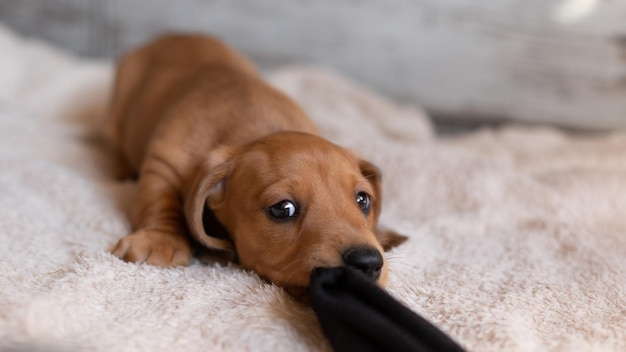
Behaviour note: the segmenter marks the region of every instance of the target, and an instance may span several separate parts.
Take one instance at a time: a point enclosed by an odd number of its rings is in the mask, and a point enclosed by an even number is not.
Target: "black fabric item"
[[[413,312],[389,295],[364,275],[353,269],[345,267],[317,268],[311,273],[310,297],[312,306],[320,322],[323,331],[336,352],[348,351],[408,351],[425,352],[438,351],[449,352],[464,351],[461,347],[441,331],[424,319]]]

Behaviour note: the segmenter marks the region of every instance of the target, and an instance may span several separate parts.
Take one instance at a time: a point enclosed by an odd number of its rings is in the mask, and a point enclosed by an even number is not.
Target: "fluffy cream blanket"
[[[418,109],[400,107],[335,75],[308,68],[293,68],[270,74],[268,80],[303,104],[329,139],[357,150],[384,170],[384,202],[382,223],[411,237],[408,242],[390,253],[389,292],[417,312],[432,321],[471,351],[626,351],[626,134],[621,132],[590,137],[570,136],[553,129],[509,127],[496,130],[487,129],[453,138],[434,138],[427,118]],[[312,311],[291,299],[284,291],[235,266],[208,266],[198,263],[185,268],[167,269],[124,263],[106,251],[129,230],[127,216],[135,193],[135,183],[117,181],[110,176],[112,160],[96,139],[98,120],[104,115],[112,65],[78,59],[42,44],[25,40],[0,27],[0,292],[0,350],[11,348],[88,351],[291,351],[330,350]]]

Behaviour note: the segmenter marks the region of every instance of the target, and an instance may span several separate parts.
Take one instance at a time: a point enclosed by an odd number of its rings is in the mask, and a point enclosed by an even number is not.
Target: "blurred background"
[[[425,106],[440,126],[467,128],[472,126],[510,122],[550,124],[577,130],[607,130],[626,128],[626,0],[360,0],[168,0],[0,0],[0,23],[23,35],[40,38],[85,57],[114,59],[126,50],[160,33],[173,30],[200,31],[214,34],[249,56],[265,71],[288,65],[315,65],[340,73],[398,102]]]

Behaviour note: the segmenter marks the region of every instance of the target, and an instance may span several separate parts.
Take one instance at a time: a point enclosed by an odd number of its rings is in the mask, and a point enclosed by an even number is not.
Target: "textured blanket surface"
[[[389,292],[472,351],[626,351],[626,132],[592,136],[571,136],[552,129],[510,127],[445,138],[433,137],[428,119],[419,109],[398,106],[333,74],[301,66],[268,74],[269,81],[296,99],[312,115],[326,138],[356,150],[384,170],[384,202],[381,223],[409,236],[411,240],[390,252]],[[134,182],[115,180],[111,174],[113,161],[96,136],[105,111],[112,70],[111,64],[81,60],[37,42],[24,40],[0,26],[0,274],[0,349],[87,351],[329,351],[312,310],[297,303],[285,292],[236,266],[205,265],[197,262],[186,268],[167,269],[124,263],[106,251],[129,231],[128,216],[136,190]]]

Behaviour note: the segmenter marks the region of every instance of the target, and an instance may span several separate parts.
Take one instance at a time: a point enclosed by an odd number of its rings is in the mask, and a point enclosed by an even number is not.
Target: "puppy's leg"
[[[143,263],[166,267],[188,265],[192,252],[191,246],[187,236],[187,230],[184,220],[183,206],[175,174],[163,161],[151,157],[146,163],[142,169],[139,181],[139,194],[135,205],[132,223],[134,232],[120,240],[111,252],[125,261]]]
[[[125,55],[119,61],[114,80],[114,87],[110,100],[108,116],[103,127],[104,135],[112,154],[115,158],[116,163],[114,172],[114,176],[119,179],[133,178],[137,176],[129,164],[123,151],[123,147],[124,124],[136,109],[136,103],[142,92],[142,85],[144,85],[148,72],[149,63],[147,58],[148,54],[146,48],[140,48]]]

